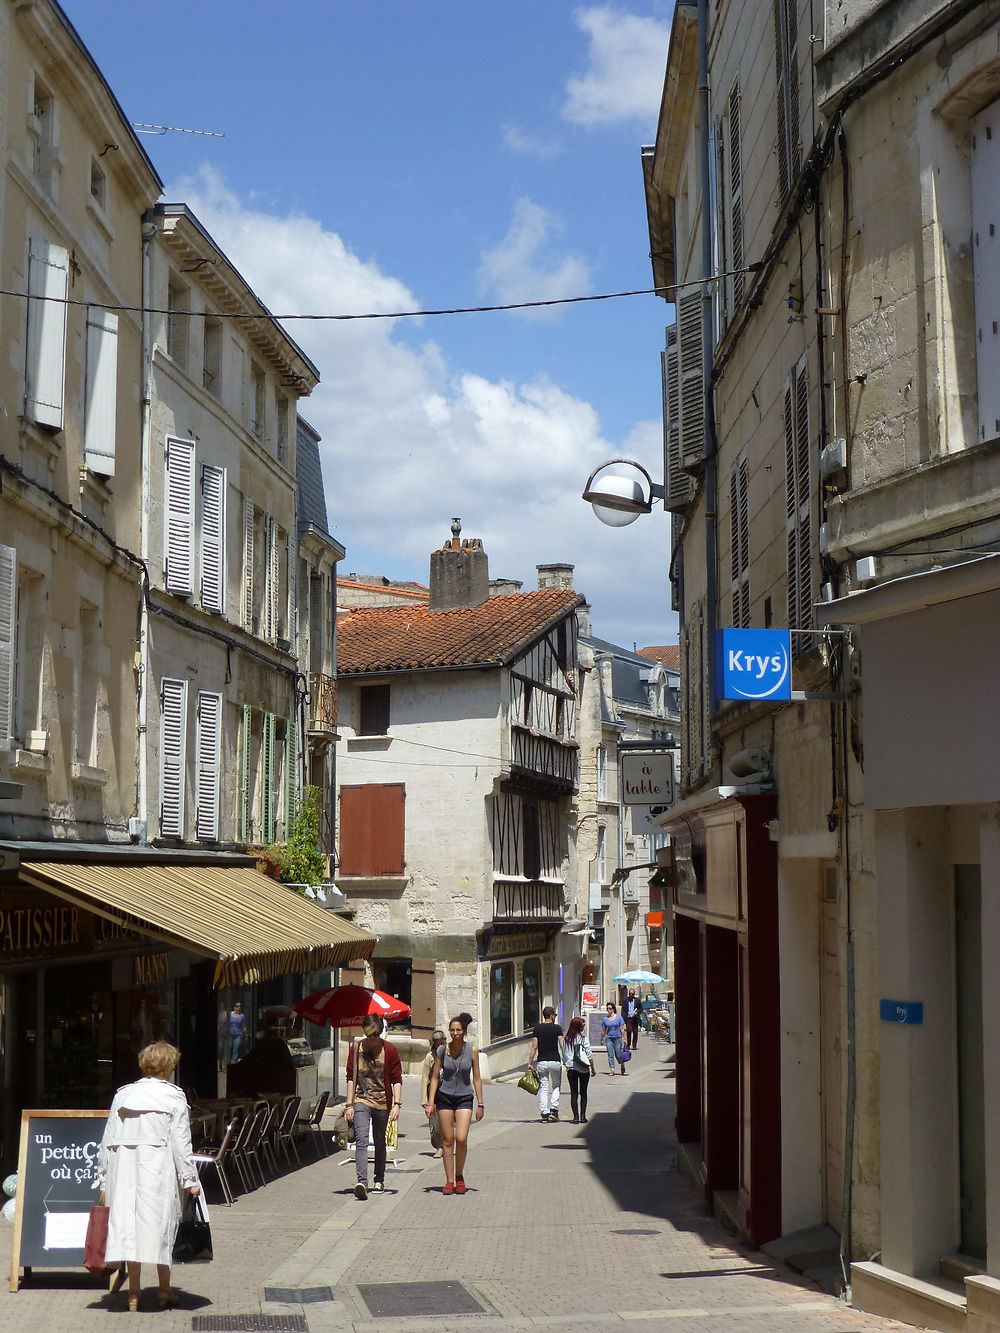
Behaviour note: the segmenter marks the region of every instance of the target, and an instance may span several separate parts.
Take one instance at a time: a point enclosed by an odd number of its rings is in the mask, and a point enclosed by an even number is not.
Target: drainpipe
[[[140,445],[141,461],[140,552],[144,568],[140,618],[140,638],[138,655],[139,685],[137,736],[137,814],[142,830],[141,841],[148,842],[148,726],[150,678],[148,587],[145,583],[149,566],[149,538],[150,518],[152,333],[150,309],[152,305],[151,280],[151,248],[157,229],[151,212],[147,212],[142,221],[142,380]]]
[[[702,270],[705,278],[702,289],[702,327],[704,374],[705,444],[704,484],[705,492],[706,625],[709,718],[715,717],[718,707],[716,671],[717,590],[717,451],[714,412],[713,376],[714,345],[712,309],[713,250],[712,243],[712,210],[710,160],[710,96],[708,66],[708,0],[698,0],[697,9],[698,36],[700,172],[701,180]]]

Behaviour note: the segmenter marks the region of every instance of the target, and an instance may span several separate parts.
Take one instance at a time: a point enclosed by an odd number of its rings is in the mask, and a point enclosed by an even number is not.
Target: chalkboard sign
[[[593,1010],[585,1015],[588,1022],[588,1035],[592,1049],[602,1047],[604,1043],[603,1030],[602,1026],[603,1020],[606,1016],[606,1010]]]
[[[107,1110],[23,1110],[22,1115],[18,1167],[18,1182],[10,1274],[10,1291],[18,1291],[20,1270],[29,1275],[32,1268],[81,1268],[90,1207],[100,1199],[96,1188],[98,1150],[107,1117]]]

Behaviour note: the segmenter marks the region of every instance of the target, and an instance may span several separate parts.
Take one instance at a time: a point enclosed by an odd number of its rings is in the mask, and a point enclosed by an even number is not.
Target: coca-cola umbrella
[[[359,1026],[366,1016],[375,1015],[389,1023],[410,1017],[412,1011],[409,1005],[381,991],[352,984],[322,990],[306,996],[294,1005],[294,1010],[310,1023],[335,1027]]]

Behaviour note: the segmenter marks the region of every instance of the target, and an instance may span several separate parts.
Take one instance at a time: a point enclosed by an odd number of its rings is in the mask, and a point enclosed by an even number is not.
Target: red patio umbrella
[[[294,1005],[294,1010],[315,1025],[327,1024],[333,1027],[358,1026],[367,1015],[374,1015],[390,1022],[409,1017],[411,1013],[410,1006],[383,992],[356,985],[344,985],[319,991],[305,997]]]

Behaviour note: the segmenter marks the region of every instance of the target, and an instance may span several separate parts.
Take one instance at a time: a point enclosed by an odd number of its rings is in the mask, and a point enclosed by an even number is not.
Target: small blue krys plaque
[[[923,1002],[906,1002],[883,999],[880,1002],[880,1019],[884,1022],[903,1024],[923,1024]]]

